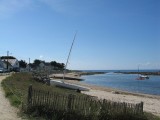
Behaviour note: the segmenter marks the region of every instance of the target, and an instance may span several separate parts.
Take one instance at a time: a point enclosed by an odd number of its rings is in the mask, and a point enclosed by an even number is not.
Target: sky
[[[160,0],[0,0],[0,56],[5,56],[9,50],[9,55],[14,56],[19,60],[25,60],[27,63],[30,57],[32,63],[34,59],[46,60],[46,62],[53,61],[64,63],[66,63],[70,47],[75,34],[77,31],[77,34],[67,68],[75,70],[103,70],[138,69],[138,65],[142,69],[160,69]]]

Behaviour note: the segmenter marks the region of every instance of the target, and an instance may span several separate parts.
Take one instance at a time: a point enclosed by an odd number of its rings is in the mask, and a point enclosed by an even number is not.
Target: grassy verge
[[[66,89],[58,88],[54,86],[47,86],[46,84],[40,83],[36,81],[32,78],[32,74],[30,73],[15,73],[8,77],[4,80],[2,82],[2,84],[1,82],[3,88],[5,92],[5,95],[9,100],[11,104],[12,105],[20,109],[23,107],[25,107],[27,98],[28,90],[29,85],[31,85],[35,88],[34,89],[45,91],[48,91],[57,93],[62,94],[76,94],[81,96],[81,94],[74,92],[76,91]]]
[[[31,74],[29,73],[15,73],[8,77],[4,80],[3,79],[2,85],[5,91],[5,94],[7,98],[9,98],[10,101],[12,105],[19,108],[19,109],[23,108],[20,106],[27,104],[26,99],[27,101],[28,86],[32,84],[32,85],[34,88],[35,89],[45,91],[49,91],[54,93],[54,92],[62,95],[65,94],[75,94],[79,96],[83,96],[85,95],[76,92],[72,90],[65,89],[59,88],[52,86],[48,86],[42,83],[40,83],[36,81],[33,79]],[[151,114],[147,113],[145,113],[143,117],[144,119],[145,120],[160,120],[160,118],[157,117]],[[33,118],[28,115],[24,114],[23,113],[23,117],[26,116],[30,119],[42,119],[43,118],[38,118],[38,116],[34,115],[37,113],[32,113],[32,116],[36,116],[36,118],[35,117]]]
[[[146,116],[147,120],[160,120],[160,117],[154,115],[150,113],[145,112],[144,115]]]

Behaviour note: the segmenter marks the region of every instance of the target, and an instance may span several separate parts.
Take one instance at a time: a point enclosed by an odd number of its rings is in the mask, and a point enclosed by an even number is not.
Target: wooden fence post
[[[141,111],[139,112],[143,113],[143,101],[142,103],[141,101],[140,106]]]
[[[28,105],[31,105],[32,101],[32,85],[30,85],[28,89]]]

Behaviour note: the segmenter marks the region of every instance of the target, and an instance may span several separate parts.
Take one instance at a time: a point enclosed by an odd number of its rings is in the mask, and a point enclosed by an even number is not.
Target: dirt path
[[[2,87],[1,84],[2,80],[7,77],[5,76],[0,76],[0,120],[20,120],[22,119],[18,117],[17,114],[18,110],[10,105],[9,100],[5,98],[4,92]]]

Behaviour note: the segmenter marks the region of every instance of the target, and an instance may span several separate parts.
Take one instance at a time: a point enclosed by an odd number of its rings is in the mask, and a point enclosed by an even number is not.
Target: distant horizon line
[[[137,70],[137,69],[84,69],[82,70],[82,69],[79,69],[79,70],[81,70],[81,71],[93,71],[94,70],[94,71],[115,71],[116,70],[116,71],[121,71],[121,70]],[[140,71],[143,71],[143,70],[156,70],[156,71],[160,71],[160,69],[141,69]],[[71,69],[72,71],[73,69]],[[78,70],[78,69],[77,70]]]

